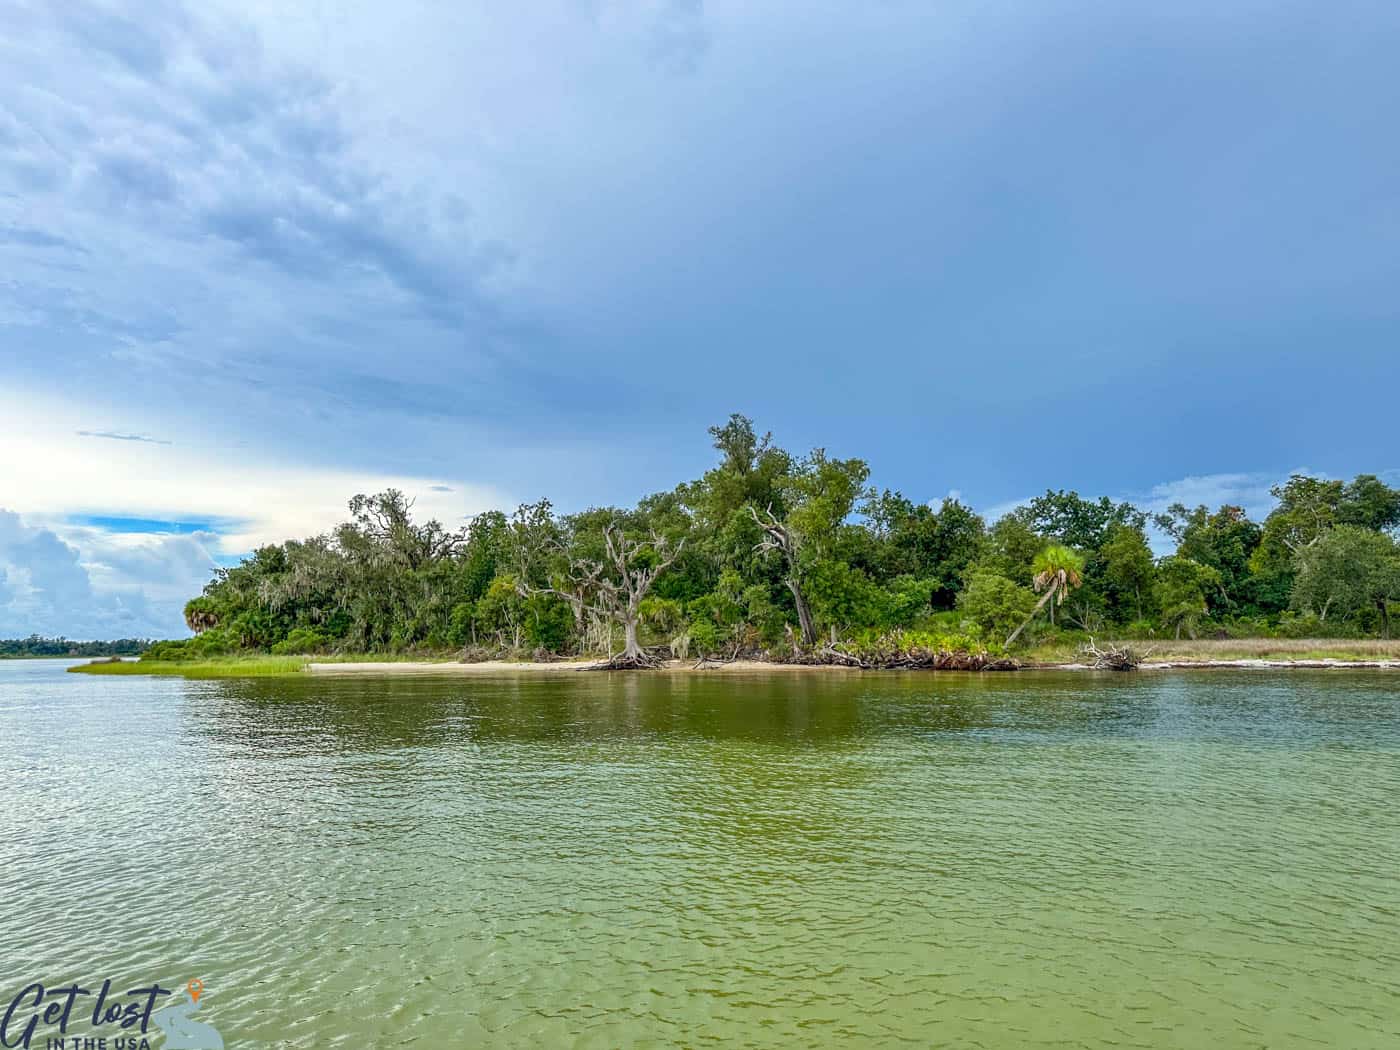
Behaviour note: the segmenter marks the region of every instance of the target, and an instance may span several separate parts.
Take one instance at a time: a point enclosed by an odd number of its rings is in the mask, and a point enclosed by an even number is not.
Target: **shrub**
[[[1005,638],[1030,615],[1036,604],[1036,598],[1032,591],[997,573],[981,570],[973,572],[965,589],[957,598],[958,609],[990,637]]]
[[[311,654],[323,652],[329,644],[329,640],[317,630],[304,627],[297,627],[290,631],[286,637],[271,647],[271,653],[278,655],[288,655]]]
[[[689,647],[702,655],[708,655],[719,650],[721,643],[721,631],[713,621],[701,619],[690,623],[687,629],[689,637]]]

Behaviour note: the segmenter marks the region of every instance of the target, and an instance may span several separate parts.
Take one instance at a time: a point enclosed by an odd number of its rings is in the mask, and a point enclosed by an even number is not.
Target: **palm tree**
[[[1050,623],[1054,623],[1054,607],[1063,603],[1070,590],[1079,587],[1083,582],[1084,558],[1064,545],[1051,545],[1042,550],[1035,558],[1032,565],[1033,583],[1036,591],[1045,593],[1025,621],[1015,630],[1005,643],[1008,648],[1041,609],[1049,603]]]

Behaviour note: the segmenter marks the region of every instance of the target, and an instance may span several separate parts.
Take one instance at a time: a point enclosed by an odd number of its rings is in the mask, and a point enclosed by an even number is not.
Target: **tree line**
[[[1155,516],[1127,502],[1052,489],[990,523],[956,498],[933,505],[869,486],[870,469],[862,459],[787,452],[740,414],[721,425],[709,429],[718,460],[703,476],[625,507],[601,507],[559,515],[548,500],[478,515],[460,529],[414,519],[412,501],[397,490],[352,498],[348,520],[327,534],[260,548],[234,568],[221,568],[184,613],[195,638],[157,644],[153,657],[207,656],[241,650],[379,652],[462,650],[479,655],[611,654],[624,663],[645,664],[662,648],[678,656],[762,654],[787,659],[841,647],[886,645],[891,636],[946,648],[996,652],[1080,632],[1138,638],[1202,635],[1388,636],[1400,596],[1400,491],[1371,474],[1345,481],[1297,475],[1272,490],[1278,504],[1259,522],[1237,506],[1174,506]],[[1159,558],[1148,541],[1152,527],[1175,546]]]
[[[140,655],[152,643],[144,639],[119,639],[108,641],[74,641],[61,636],[51,638],[33,634],[26,638],[0,639],[0,658],[43,657],[95,657],[121,655]]]

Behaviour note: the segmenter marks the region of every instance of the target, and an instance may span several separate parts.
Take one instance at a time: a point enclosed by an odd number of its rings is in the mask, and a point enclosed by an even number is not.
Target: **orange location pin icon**
[[[203,989],[202,981],[197,979],[193,979],[188,982],[187,987],[189,993],[193,1001],[197,1004]]]

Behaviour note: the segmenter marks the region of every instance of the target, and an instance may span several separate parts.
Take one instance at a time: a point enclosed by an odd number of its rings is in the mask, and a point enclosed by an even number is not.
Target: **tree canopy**
[[[1210,631],[1387,633],[1399,594],[1400,562],[1394,532],[1400,525],[1400,491],[1368,473],[1347,481],[1297,475],[1273,490],[1278,505],[1259,523],[1237,506],[1172,506],[1153,516],[1125,501],[1052,488],[991,523],[956,498],[933,503],[871,486],[869,464],[816,449],[794,454],[738,414],[708,430],[717,459],[702,476],[624,507],[597,506],[561,515],[547,498],[451,524],[415,517],[412,498],[396,490],[352,497],[347,520],[327,533],[259,548],[235,566],[220,569],[185,609],[192,640],[157,644],[167,656],[261,649],[279,652],[452,650],[529,655],[595,653],[646,659],[649,647],[689,653],[796,652],[873,632],[938,631],[993,648],[1067,631],[1113,631],[1149,635]]]

